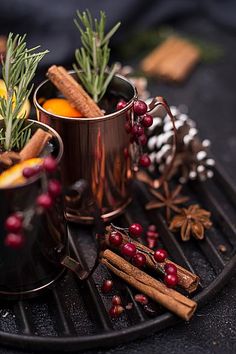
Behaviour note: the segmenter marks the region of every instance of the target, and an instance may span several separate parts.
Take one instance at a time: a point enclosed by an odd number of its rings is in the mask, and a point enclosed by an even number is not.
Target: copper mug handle
[[[150,114],[160,106],[162,106],[165,110],[170,118],[173,126],[173,130],[174,134],[173,137],[173,141],[171,155],[171,159],[169,163],[170,164],[167,164],[165,169],[160,178],[154,180],[149,177],[148,174],[142,171],[138,171],[136,174],[136,178],[139,180],[152,186],[153,188],[158,189],[168,177],[172,169],[174,161],[176,156],[177,138],[177,132],[175,124],[175,119],[172,113],[168,104],[164,98],[160,96],[156,96],[151,102],[149,105],[149,109],[148,112]]]

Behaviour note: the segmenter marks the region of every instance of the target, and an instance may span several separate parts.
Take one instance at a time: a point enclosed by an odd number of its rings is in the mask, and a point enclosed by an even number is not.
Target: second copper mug
[[[45,110],[42,106],[43,102],[48,99],[58,97],[58,91],[49,80],[44,81],[36,90],[34,96],[34,101],[37,111],[38,119],[42,122],[47,124],[55,129],[61,135],[64,145],[64,156],[62,160],[62,179],[65,186],[74,185],[76,190],[76,182],[82,179],[87,181],[89,187],[91,200],[81,204],[80,196],[69,194],[66,197],[66,218],[71,221],[78,222],[91,222],[93,219],[93,200],[100,210],[104,220],[109,220],[122,212],[131,199],[130,188],[130,183],[133,177],[131,158],[128,152],[130,147],[130,138],[125,129],[125,123],[128,115],[132,115],[132,108],[134,100],[137,99],[136,90],[134,86],[126,79],[122,76],[116,75],[109,86],[109,93],[111,93],[111,100],[117,97],[124,99],[127,103],[126,107],[116,112],[114,102],[113,112],[102,117],[94,118],[69,118],[53,114]]]

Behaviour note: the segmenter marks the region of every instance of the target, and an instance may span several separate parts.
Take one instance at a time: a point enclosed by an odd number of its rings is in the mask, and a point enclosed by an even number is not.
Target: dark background
[[[200,39],[208,40],[221,46],[225,55],[213,63],[200,63],[186,83],[180,86],[173,86],[157,81],[151,80],[148,87],[152,95],[163,95],[172,105],[186,104],[189,108],[190,117],[196,121],[202,137],[212,139],[212,150],[216,158],[217,162],[221,163],[235,185],[236,171],[236,85],[235,78],[236,54],[235,19],[236,13],[235,2],[225,1],[131,1],[67,1],[57,0],[45,1],[8,0],[4,2],[1,0],[0,21],[0,33],[6,33],[10,30],[29,33],[29,39],[34,44],[42,43],[44,48],[49,48],[51,53],[44,64],[46,66],[52,63],[70,63],[78,35],[71,21],[75,8],[89,8],[93,5],[105,10],[109,18],[109,24],[113,24],[121,18],[123,28],[113,44],[116,49],[126,41],[127,29],[132,31],[137,30],[143,31],[151,27],[156,28],[158,24],[165,23],[170,24],[181,33],[194,36]],[[234,277],[225,288],[208,304],[198,311],[190,323],[181,323],[172,328],[167,329],[146,339],[141,339],[129,344],[101,352],[113,354],[124,353],[192,353],[196,354],[221,353],[228,354],[236,352],[236,285]],[[23,352],[0,348],[0,353],[16,354]],[[137,63],[140,53],[134,53],[133,63]],[[99,349],[86,353],[100,353]],[[46,68],[42,67],[40,77]],[[12,10],[13,3],[17,12]],[[114,11],[114,2],[116,7]]]

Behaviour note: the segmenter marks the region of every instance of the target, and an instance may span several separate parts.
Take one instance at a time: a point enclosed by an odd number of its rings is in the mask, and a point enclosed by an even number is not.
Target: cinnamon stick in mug
[[[39,156],[48,142],[52,137],[52,135],[46,131],[40,128],[36,130],[36,131],[33,135],[28,142],[20,152],[19,154],[22,161]]]
[[[102,111],[91,97],[87,93],[79,83],[68,73],[64,67],[60,66],[52,65],[48,70],[48,77],[50,80],[57,88],[68,100],[74,108],[75,107],[82,115],[82,117],[90,117],[88,118],[100,117],[104,115]]]
[[[196,290],[198,286],[199,282],[199,277],[195,274],[192,273],[179,265],[168,259],[161,263],[157,263],[154,258],[154,251],[142,244],[137,241],[132,239],[132,242],[136,247],[139,252],[145,255],[146,259],[146,266],[160,273],[164,273],[164,268],[166,263],[171,263],[175,265],[177,269],[178,285],[190,293]],[[112,233],[110,232],[117,231],[110,226],[106,227],[105,242],[107,246],[112,247],[109,241],[109,235]],[[122,234],[123,240],[122,244],[129,242],[131,241],[128,236],[120,230],[116,230]],[[113,249],[120,250],[117,247]]]
[[[162,283],[134,266],[125,260],[121,257],[109,250],[105,250],[101,255],[100,262],[103,264],[116,275],[135,288],[142,293],[146,295],[155,301],[159,303],[170,311],[177,315],[185,320],[189,320],[191,318],[197,307],[197,303],[174,290],[167,287]]]

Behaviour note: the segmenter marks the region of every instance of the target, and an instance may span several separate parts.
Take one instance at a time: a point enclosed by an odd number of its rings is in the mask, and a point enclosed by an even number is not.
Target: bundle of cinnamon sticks
[[[167,263],[171,263],[175,265],[177,269],[178,281],[178,285],[188,292],[190,293],[196,290],[198,286],[199,282],[199,277],[195,274],[192,273],[186,269],[168,259],[161,263],[157,263],[154,259],[153,254],[154,256],[154,251],[137,241],[132,238],[132,243],[135,245],[138,252],[144,254],[146,258],[146,263],[147,267],[155,271],[160,274],[164,272],[165,264]],[[106,245],[110,248],[114,247],[109,243],[109,237],[110,233],[115,230],[111,226],[106,227],[105,241]],[[123,239],[122,245],[118,248],[113,248],[115,249],[119,251],[123,244],[130,242],[129,238],[126,234],[119,230],[122,235]]]
[[[155,279],[143,271],[135,267],[127,261],[112,251],[108,249],[101,254],[100,262],[103,264],[116,275],[135,288],[140,292],[146,295],[166,308],[170,311],[187,321],[191,318],[195,311],[197,307],[196,302],[184,296],[178,292],[172,289],[167,287],[161,282]]]
[[[131,242],[135,245],[138,252],[144,254],[146,258],[146,267],[151,269],[159,274],[163,275],[165,271],[165,264],[170,263],[174,264],[177,268],[178,284],[181,287],[186,291],[190,293],[197,289],[199,282],[199,277],[175,263],[167,259],[161,263],[157,263],[153,257],[154,251],[135,240],[131,240],[127,234],[119,229],[123,239],[122,244],[118,247],[112,246],[109,241],[110,234],[115,230],[112,226],[108,226],[104,237],[105,251],[101,253],[100,262],[105,265],[115,274],[135,288],[177,315],[186,320],[189,320],[195,311],[197,306],[196,302],[188,298],[176,291],[167,287],[164,283],[149,275],[145,272],[134,266],[129,262],[112,251],[112,249],[119,253],[122,245],[128,242]]]

